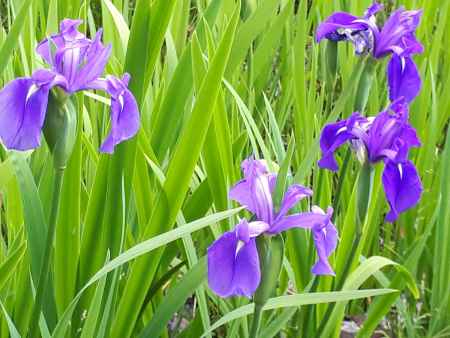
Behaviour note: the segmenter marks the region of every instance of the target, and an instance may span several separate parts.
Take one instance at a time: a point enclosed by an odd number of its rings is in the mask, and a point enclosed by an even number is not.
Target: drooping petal
[[[337,244],[338,237],[337,235],[337,231],[334,225],[331,221],[333,210],[330,206],[328,209],[326,214],[318,207],[314,207],[314,212],[326,215],[327,216],[326,220],[322,223],[315,224],[312,230],[314,243],[317,251],[318,257],[317,261],[312,268],[312,273],[319,275],[335,275],[334,271],[329,263],[328,258],[335,249]]]
[[[406,11],[402,7],[393,13],[386,22],[376,40],[375,45],[374,55],[376,58],[380,58],[392,52],[402,56],[408,56],[412,53],[422,52],[421,46],[413,35],[420,21],[420,19],[423,11],[419,10]]]
[[[289,187],[286,192],[281,203],[280,209],[275,219],[279,219],[285,216],[289,210],[295,206],[300,200],[313,194],[312,190],[303,186],[299,184],[294,184]]]
[[[235,270],[233,282],[234,291],[233,294],[243,296],[250,298],[259,285],[261,277],[259,258],[255,238],[249,240],[249,242],[244,244],[242,248],[238,252],[236,258]]]
[[[392,102],[403,96],[409,103],[417,96],[420,91],[421,85],[421,80],[419,72],[413,60],[409,57],[401,57],[394,54],[389,62],[387,70],[387,75],[389,87],[389,97]]]
[[[387,161],[382,176],[382,180],[386,198],[390,206],[390,210],[386,217],[386,221],[393,222],[398,218],[399,214],[416,205],[420,199],[423,189],[420,178],[414,165],[410,160],[403,163],[395,163],[391,161]]]
[[[256,290],[259,284],[261,276],[260,270],[259,259],[255,239],[249,237],[247,242],[241,241],[235,230],[224,234],[209,247],[207,255],[208,259],[208,282],[211,289],[221,297],[242,296],[250,297]]]
[[[328,256],[329,257],[336,247],[337,243],[337,230],[331,222],[324,226],[318,226],[313,229],[313,237],[317,252],[318,256],[318,260],[317,261],[312,268],[311,273],[318,275],[335,275],[335,274],[328,260]]]
[[[347,29],[353,31],[365,30],[369,26],[363,22],[358,22],[359,18],[348,13],[341,12],[334,13],[321,23],[318,28],[316,34],[316,41],[319,42],[324,38],[335,41],[347,40],[347,35],[339,32],[339,30],[343,29]]]
[[[217,294],[222,297],[227,297],[233,294],[234,290],[233,280],[234,276],[236,251],[238,243],[238,239],[234,231],[230,232],[226,232],[211,245],[207,250],[208,268],[208,283],[210,288]]]
[[[322,158],[318,161],[318,165],[322,168],[325,168],[334,171],[338,171],[338,165],[334,157],[334,153],[341,145],[350,140],[356,138],[353,132],[353,127],[358,123],[362,123],[366,121],[365,119],[361,117],[358,113],[354,113],[349,119],[340,121],[326,125],[322,131],[320,139],[320,145],[322,153]]]
[[[12,81],[5,86],[0,92],[0,137],[5,146],[10,149],[21,150],[28,150],[36,148],[40,146],[41,138],[41,131],[44,123],[48,100],[50,85],[54,77],[49,72],[39,71],[35,78],[19,78]]]
[[[106,153],[113,153],[116,145],[133,137],[138,131],[140,123],[139,112],[137,103],[132,93],[128,90],[127,86],[129,78],[129,74],[125,74],[122,80],[110,75],[104,80],[96,80],[90,84],[90,89],[102,89],[107,91],[111,96],[111,128],[109,133],[100,148],[100,151]]]

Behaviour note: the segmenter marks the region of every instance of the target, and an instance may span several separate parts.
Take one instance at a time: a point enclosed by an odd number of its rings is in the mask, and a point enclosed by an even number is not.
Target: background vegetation
[[[289,167],[290,179],[311,187],[315,192],[313,203],[321,206],[334,205],[340,241],[332,262],[337,276],[314,278],[309,270],[315,258],[310,233],[290,231],[285,235],[286,247],[283,269],[277,289],[264,314],[261,337],[331,337],[360,325],[359,337],[370,337],[373,332],[392,337],[450,337],[450,134],[447,130],[450,113],[450,21],[449,0],[383,0],[389,11],[401,5],[424,10],[418,33],[426,52],[416,58],[423,80],[422,92],[411,106],[410,117],[424,145],[411,154],[426,188],[419,206],[402,215],[395,225],[383,222],[387,209],[380,183],[381,169],[377,168],[367,219],[353,260],[350,249],[355,236],[357,161],[350,156],[345,176],[317,169],[319,132],[325,123],[353,113],[355,88],[364,63],[347,44],[339,44],[336,75],[327,71],[327,43],[316,44],[313,37],[318,23],[336,9],[362,14],[371,1],[317,0],[246,0],[240,5],[230,0],[113,0],[91,1],[53,0],[3,0],[1,4],[0,53],[0,80],[3,85],[17,76],[28,76],[44,62],[34,52],[37,42],[58,29],[61,18],[83,18],[83,29],[90,37],[103,26],[105,42],[113,44],[113,53],[106,72],[119,75],[125,70],[133,76],[130,87],[140,104],[142,127],[137,138],[120,146],[113,156],[99,154],[97,148],[108,127],[108,101],[98,94],[76,94],[79,121],[77,143],[64,177],[62,202],[54,247],[51,282],[45,295],[39,333],[44,337],[189,337],[212,336],[247,337],[252,308],[248,299],[220,299],[207,288],[204,252],[213,240],[236,223],[239,211],[227,198],[228,187],[240,178],[240,161],[252,154]],[[31,153],[12,153],[0,148],[0,291],[1,311],[0,336],[26,336],[33,305],[34,283],[42,258],[51,201],[53,169],[46,145]],[[385,60],[379,61],[365,114],[374,115],[387,106]],[[347,154],[344,149],[339,155],[341,164]]]

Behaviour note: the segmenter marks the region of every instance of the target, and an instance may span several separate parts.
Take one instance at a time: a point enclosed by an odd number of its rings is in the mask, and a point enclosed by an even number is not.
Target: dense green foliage
[[[347,166],[343,175],[317,169],[319,155],[318,138],[324,123],[348,116],[354,111],[356,86],[365,63],[348,44],[339,44],[336,65],[327,60],[327,43],[315,44],[314,32],[319,22],[334,11],[341,10],[362,14],[371,0],[241,0],[123,0],[2,0],[0,7],[0,81],[2,85],[16,77],[29,75],[43,63],[35,51],[36,43],[56,30],[62,18],[83,18],[82,28],[90,37],[103,26],[105,42],[114,47],[106,72],[119,75],[126,71],[131,74],[130,87],[140,106],[141,128],[137,137],[120,145],[113,156],[98,153],[97,148],[109,128],[108,103],[100,93],[77,93],[74,102],[79,120],[75,147],[63,177],[62,195],[51,262],[51,277],[44,296],[39,329],[42,337],[196,337],[205,336],[248,337],[254,304],[245,298],[220,299],[207,288],[205,249],[222,233],[230,229],[244,211],[226,198],[229,187],[240,178],[240,162],[251,155],[278,162],[287,179],[313,188],[313,203],[325,208],[333,204],[340,238],[335,255],[331,259],[336,277],[314,277],[309,270],[316,255],[309,232],[292,230],[284,234],[285,245],[283,269],[275,292],[264,307],[260,337],[338,337],[343,323],[359,323],[358,337],[370,337],[375,330],[392,337],[450,337],[450,134],[447,129],[450,115],[450,2],[438,0],[383,0],[389,11],[401,5],[425,10],[417,35],[425,47],[425,53],[415,57],[423,80],[422,92],[411,106],[410,118],[422,141],[422,147],[413,150],[411,158],[418,168],[425,188],[420,204],[404,214],[393,224],[383,222],[387,209],[380,181],[381,165],[375,169],[368,210],[359,238],[357,224],[359,162],[342,150],[337,161]],[[49,148],[45,145],[30,153],[9,152],[0,146],[0,337],[25,337],[29,332],[37,277],[42,263],[52,199],[54,173]],[[387,106],[385,60],[378,62],[364,115],[374,115]],[[299,209],[306,210],[309,206],[303,201]]]

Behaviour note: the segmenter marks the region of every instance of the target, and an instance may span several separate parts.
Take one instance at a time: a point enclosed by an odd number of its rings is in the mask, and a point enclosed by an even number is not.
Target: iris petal
[[[285,216],[289,210],[295,206],[299,201],[306,197],[310,197],[313,193],[312,190],[303,186],[298,184],[294,184],[289,187],[285,194],[281,203],[281,206],[276,218],[279,219]]]
[[[262,161],[256,160],[251,158],[244,161],[242,165],[245,178],[237,183],[235,186],[230,189],[229,198],[235,200],[246,207],[250,211],[256,214],[258,219],[267,223],[271,223],[273,216],[273,202],[272,197],[273,179],[273,175],[269,174],[265,165]]]
[[[389,89],[389,97],[392,102],[404,96],[407,102],[411,102],[419,93],[421,86],[421,80],[419,72],[413,60],[409,57],[401,57],[394,54],[388,64],[387,74]]]
[[[133,137],[137,133],[140,124],[139,119],[139,112],[136,100],[133,95],[126,86],[128,82],[128,75],[126,74],[122,80],[112,76],[108,76],[106,80],[106,90],[111,96],[111,126],[110,131],[100,148],[100,151],[106,153],[113,153],[116,145]]]
[[[423,49],[419,42],[415,39],[414,34],[420,21],[422,11],[417,10],[411,11],[407,11],[402,8],[400,8],[393,13],[387,20],[378,36],[375,45],[374,55],[376,58],[380,58],[392,52],[401,56],[408,56],[414,53],[420,53]]]
[[[330,16],[323,22],[319,26],[316,33],[316,41],[319,42],[324,38],[336,41],[343,40],[347,39],[345,35],[339,33],[338,30],[343,29],[355,30],[355,31],[368,29],[368,25],[366,23],[358,21],[360,18],[344,12],[336,12]]]
[[[352,130],[357,123],[363,123],[367,121],[357,113],[354,113],[349,119],[340,121],[326,125],[323,129],[320,138],[320,145],[322,153],[322,158],[318,161],[318,165],[322,168],[325,168],[334,171],[338,171],[338,165],[334,157],[335,151],[343,144],[352,139],[356,138]]]
[[[211,289],[221,297],[242,296],[250,297],[256,290],[260,282],[261,275],[258,254],[255,239],[252,238],[238,248],[239,239],[235,231],[225,233],[208,248],[208,282]]]
[[[423,190],[422,184],[420,178],[414,165],[410,160],[403,163],[395,163],[391,161],[386,162],[382,177],[382,180],[386,198],[390,206],[390,210],[386,217],[386,221],[393,222],[398,218],[399,214],[416,205],[419,200]]]
[[[5,146],[10,149],[21,150],[28,150],[36,148],[40,146],[41,138],[41,131],[44,123],[50,86],[45,83],[41,83],[33,78],[19,78],[12,81],[3,88],[0,92],[0,137]],[[44,76],[41,80],[45,80]]]

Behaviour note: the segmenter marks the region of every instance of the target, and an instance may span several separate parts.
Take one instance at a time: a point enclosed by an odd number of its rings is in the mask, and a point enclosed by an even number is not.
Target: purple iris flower
[[[374,58],[379,59],[391,54],[392,56],[389,62],[387,74],[389,86],[389,95],[391,102],[403,96],[409,103],[420,93],[421,81],[417,67],[410,57],[414,54],[423,52],[423,47],[414,35],[422,14],[422,10],[406,10],[402,7],[393,12],[386,22],[381,30],[377,27],[375,14],[383,9],[382,5],[374,2],[368,9],[363,17],[357,17],[344,12],[338,12],[333,14],[320,24],[317,30],[316,37],[317,43],[325,38],[334,41],[351,41],[355,47],[355,51],[358,55],[371,53]]]
[[[400,213],[418,204],[423,189],[420,178],[414,165],[408,158],[409,148],[421,146],[414,128],[408,123],[408,107],[406,101],[402,98],[391,104],[388,110],[381,112],[378,116],[370,118],[362,117],[359,113],[355,113],[347,119],[326,125],[321,134],[320,142],[322,157],[318,163],[320,167],[335,171],[339,168],[333,155],[339,147],[348,141],[358,154],[362,154],[372,164],[383,160],[385,164],[382,179],[386,198],[390,206],[390,210],[385,219],[390,222],[395,221]]]
[[[111,131],[100,148],[101,152],[112,153],[116,144],[132,137],[137,133],[139,126],[139,113],[136,101],[133,95],[127,88],[130,75],[126,74],[120,79],[113,76],[101,77],[110,55],[111,46],[104,46],[101,41],[102,31],[98,31],[93,40],[89,39],[77,29],[82,21],[78,20],[64,19],[60,25],[60,32],[40,42],[36,50],[50,67],[50,69],[40,69],[34,72],[31,77],[22,77],[9,82],[0,92],[0,139],[7,148],[18,150],[27,150],[39,147],[41,140],[41,131],[44,124],[50,90],[56,86],[69,95],[81,90],[98,89],[106,91],[111,97]]]
[[[221,297],[227,297],[236,295],[250,297],[255,291],[260,283],[261,275],[259,259],[256,243],[256,237],[263,234],[274,235],[292,228],[304,228],[312,230],[314,243],[318,254],[318,260],[312,268],[312,272],[317,275],[335,275],[327,259],[335,249],[337,242],[337,231],[331,220],[333,210],[329,207],[326,213],[318,207],[313,207],[311,212],[296,213],[289,216],[288,212],[302,199],[312,195],[312,190],[297,184],[291,185],[287,190],[282,200],[279,210],[275,211],[272,196],[276,182],[276,174],[270,173],[264,161],[249,158],[242,163],[244,178],[231,188],[229,197],[243,205],[254,214],[255,221],[248,221],[244,219],[231,231],[225,233],[208,248],[208,279],[210,288]]]

